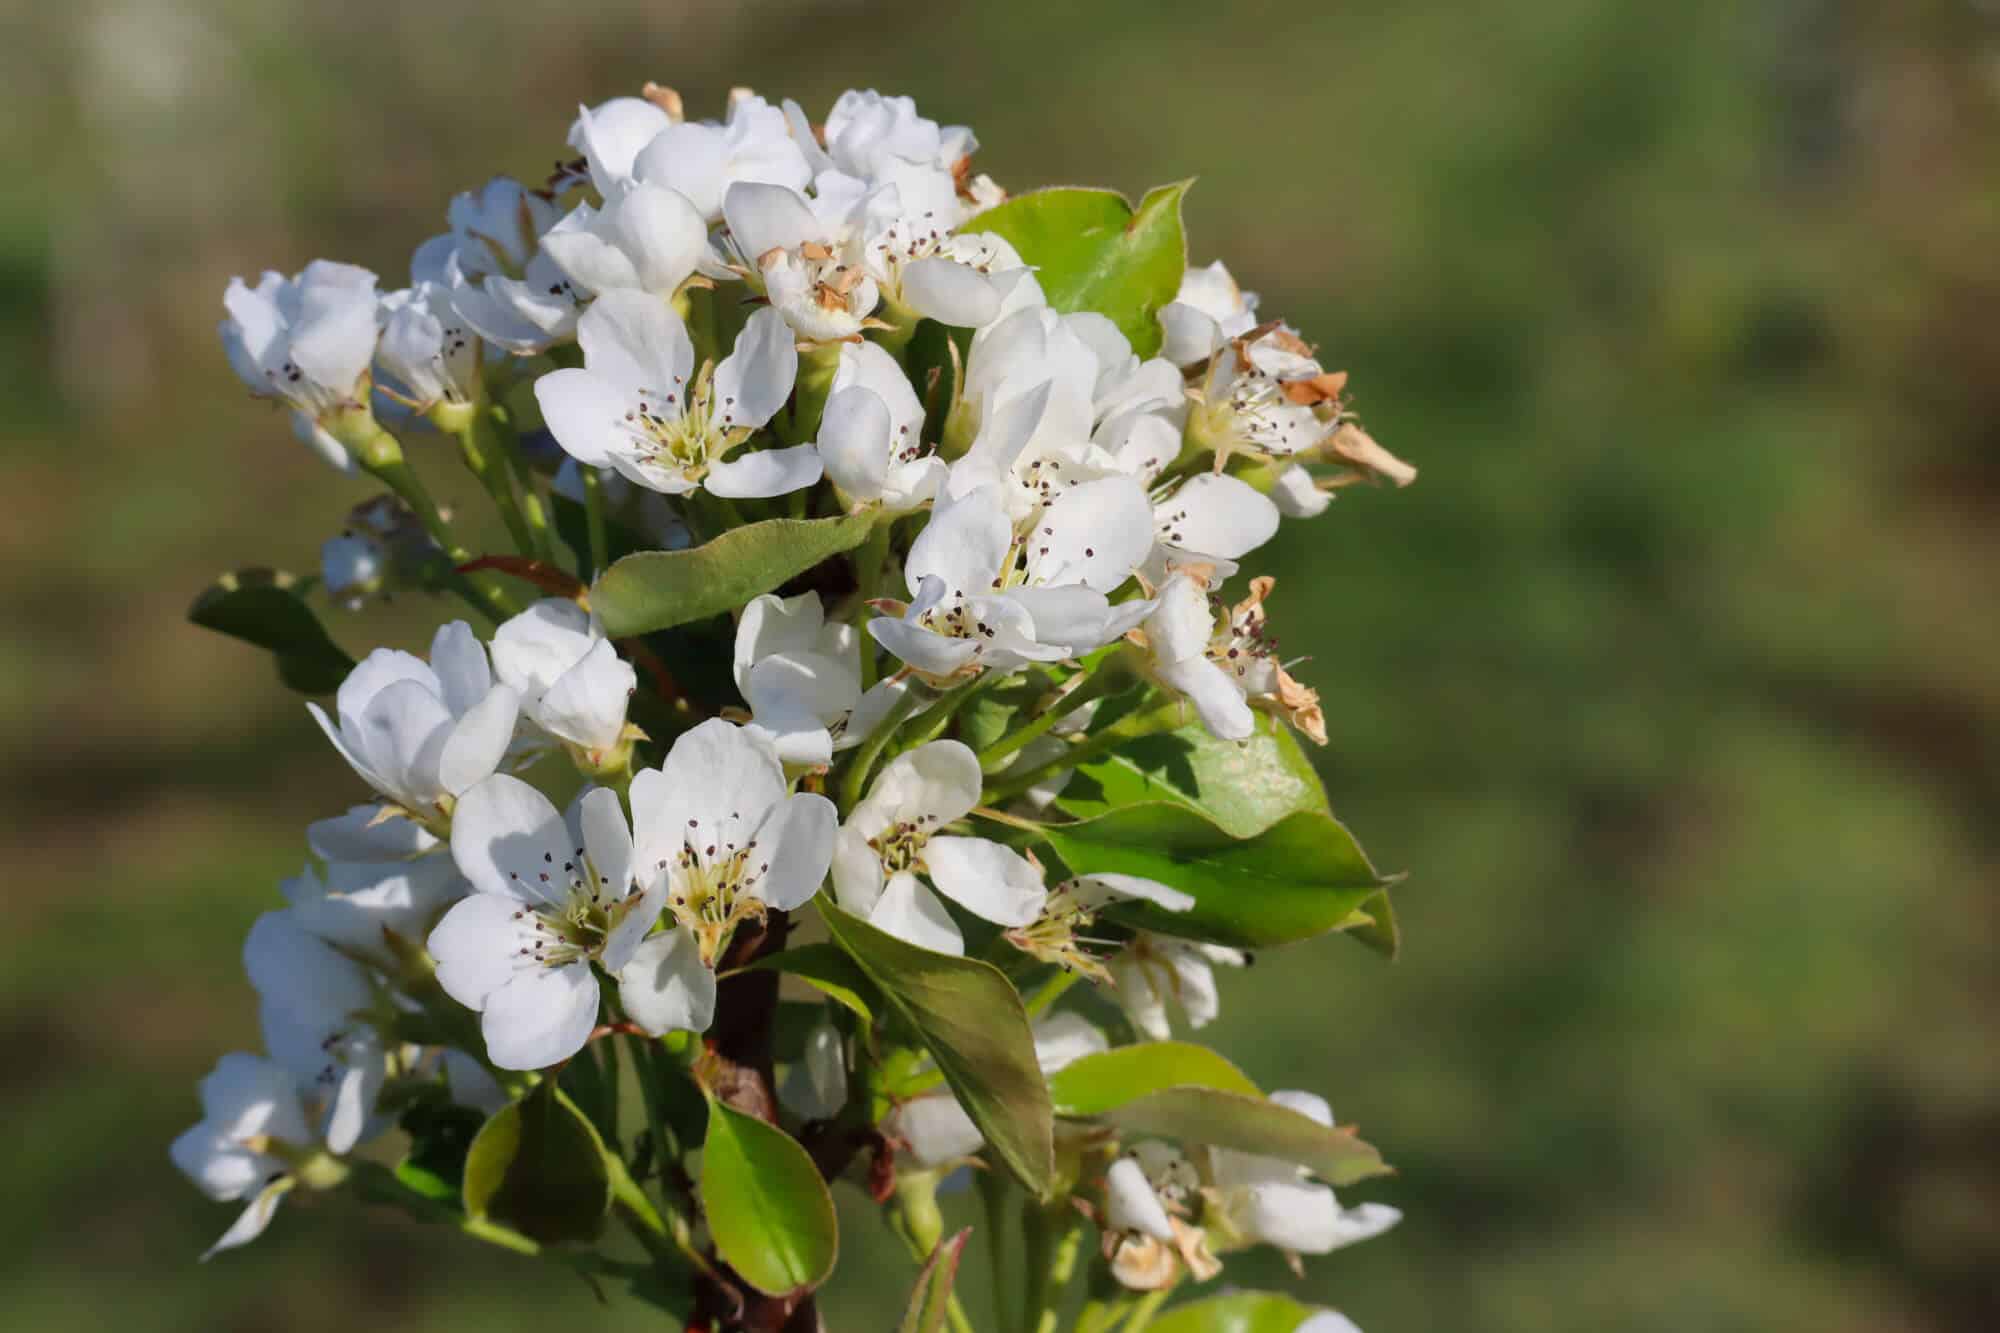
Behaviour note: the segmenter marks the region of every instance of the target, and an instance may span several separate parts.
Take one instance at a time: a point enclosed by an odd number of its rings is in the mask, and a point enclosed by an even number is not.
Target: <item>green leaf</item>
[[[822,897],[818,904],[834,940],[860,965],[887,1003],[919,1036],[962,1106],[981,1131],[996,1157],[1039,1199],[1049,1196],[1054,1178],[1053,1113],[1049,1093],[1036,1060],[1027,1016],[1019,994],[998,969],[977,960],[937,953],[904,942],[839,909]]]
[[[874,985],[850,956],[832,943],[818,942],[786,948],[777,954],[767,954],[747,966],[744,970],[770,970],[797,977],[850,1010],[864,1021],[873,1024],[875,1003],[879,1000]]]
[[[669,628],[738,608],[753,597],[772,590],[824,560],[862,545],[877,517],[872,513],[811,520],[772,519],[735,528],[700,546],[684,550],[642,552],[617,561],[599,577],[590,594],[591,607],[600,616],[609,637],[620,638]]]
[[[1039,190],[1014,197],[961,225],[962,233],[991,232],[1004,236],[1033,268],[1051,307],[1062,312],[1093,310],[1114,320],[1140,357],[1154,356],[1162,341],[1156,312],[1175,297],[1186,268],[1187,251],[1180,204],[1192,180],[1159,187],[1147,193],[1136,211],[1115,191],[1068,187]]]
[[[545,1079],[528,1096],[500,1110],[486,1122],[473,1141],[465,1161],[462,1198],[468,1215],[499,1222],[543,1244],[589,1239],[596,1234],[608,1210],[611,1194],[604,1148],[593,1126],[551,1079]]]
[[[400,1118],[399,1124],[411,1137],[410,1149],[394,1169],[396,1178],[415,1192],[457,1208],[460,1203],[465,1164],[470,1146],[482,1127],[484,1117],[475,1109],[432,1099],[412,1105]]]
[[[1346,935],[1392,961],[1400,952],[1400,931],[1390,892],[1385,888],[1361,903],[1354,915],[1361,919],[1344,929]]]
[[[1048,1082],[1056,1115],[1068,1119],[1098,1116],[1136,1099],[1173,1086],[1201,1086],[1260,1098],[1261,1090],[1223,1056],[1203,1046],[1172,1041],[1135,1044],[1082,1057],[1049,1076]]]
[[[1142,737],[1079,767],[1056,804],[1076,818],[1089,818],[1142,802],[1169,801],[1196,809],[1234,837],[1247,839],[1299,810],[1331,813],[1319,776],[1289,728],[1268,715],[1259,714],[1255,735],[1241,743],[1217,739],[1198,720],[1176,731]]]
[[[1389,1172],[1378,1151],[1345,1128],[1323,1126],[1309,1116],[1258,1096],[1203,1087],[1172,1087],[1153,1092],[1106,1112],[1103,1120],[1127,1133],[1175,1138],[1189,1145],[1202,1144],[1285,1160],[1305,1167],[1334,1185],[1343,1185]]]
[[[704,1208],[718,1252],[745,1280],[765,1294],[781,1297],[820,1285],[833,1270],[838,1250],[837,1222],[832,1197],[807,1151],[781,1130],[712,1100],[699,1185]]]
[[[1245,1291],[1212,1297],[1180,1306],[1157,1317],[1147,1326],[1150,1333],[1292,1333],[1317,1310],[1283,1294]]]
[[[1120,873],[1143,877],[1183,890],[1197,899],[1193,908],[1179,914],[1138,902],[1119,903],[1105,910],[1110,917],[1144,929],[1242,947],[1260,947],[1297,941],[1336,929],[1384,883],[1347,830],[1327,813],[1295,812],[1251,839],[1239,839],[1191,809],[1170,802],[1129,806],[1074,824],[1046,826],[1042,835],[1073,874]]]
[[[286,572],[269,569],[246,569],[225,575],[196,598],[187,615],[193,623],[266,649],[276,656],[280,677],[288,687],[306,694],[327,694],[337,689],[355,663],[330,637],[302,596],[309,584]]]
[[[938,1333],[948,1316],[949,1302],[960,1260],[971,1231],[967,1228],[940,1243],[933,1251],[921,1269],[906,1312],[897,1333]]]

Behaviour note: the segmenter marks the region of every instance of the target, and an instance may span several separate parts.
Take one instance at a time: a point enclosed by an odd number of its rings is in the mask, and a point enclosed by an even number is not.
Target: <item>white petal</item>
[[[599,876],[594,892],[611,901],[624,898],[632,887],[635,867],[633,837],[616,792],[608,788],[595,788],[585,793],[577,803],[576,814],[577,835],[586,857]]]
[[[949,594],[981,594],[990,590],[1013,539],[1012,525],[996,491],[983,487],[949,504],[940,504],[912,546],[905,567],[909,593],[919,594],[924,577],[933,576],[942,579]]]
[[[632,261],[640,288],[657,297],[671,296],[694,272],[707,247],[707,226],[698,209],[678,191],[639,183],[606,206],[603,222],[619,247]]]
[[[816,444],[827,476],[845,493],[861,501],[879,499],[886,483],[889,469],[891,418],[887,404],[871,389],[858,384],[833,391],[825,406]]]
[[[579,462],[594,467],[610,466],[614,450],[623,447],[628,439],[622,419],[635,402],[626,389],[606,377],[582,368],[563,368],[542,376],[535,382],[534,391],[548,429],[562,449]]]
[[[785,448],[761,450],[740,455],[711,466],[704,483],[709,493],[726,498],[763,498],[786,494],[815,484],[822,476],[822,465],[816,448],[810,443]]]
[[[453,857],[460,870],[478,891],[521,903],[558,903],[566,900],[566,885],[556,880],[552,870],[572,855],[565,822],[546,796],[530,785],[507,774],[495,774],[464,792],[454,812],[451,839]]]
[[[492,676],[485,649],[463,620],[442,625],[433,637],[430,653],[430,664],[439,684],[440,696],[452,714],[461,716],[485,697],[492,684]]]
[[[798,793],[778,803],[755,833],[754,864],[768,867],[754,885],[754,894],[774,909],[788,910],[801,906],[817,893],[829,870],[838,820],[835,806],[823,796]]]
[[[796,249],[802,241],[822,239],[822,230],[805,199],[793,190],[783,186],[753,182],[737,182],[725,194],[724,213],[731,233],[744,256],[753,263],[770,249]]]
[[[239,1247],[256,1239],[268,1227],[285,1193],[293,1187],[292,1178],[286,1177],[270,1184],[257,1194],[236,1220],[200,1258],[204,1261],[223,1251]]]
[[[985,275],[970,266],[943,258],[927,257],[906,265],[902,274],[903,302],[917,313],[949,326],[970,328],[985,325],[997,316],[1000,305],[999,295]]]
[[[949,1091],[940,1091],[912,1099],[898,1106],[884,1128],[907,1145],[911,1157],[920,1168],[928,1169],[954,1162],[978,1151],[984,1144],[983,1136]]]
[[[1312,1092],[1299,1090],[1279,1090],[1271,1093],[1268,1098],[1272,1103],[1306,1116],[1322,1126],[1332,1127],[1334,1123],[1332,1109],[1324,1098]]]
[[[429,683],[403,679],[388,686],[373,696],[347,735],[385,785],[386,793],[407,804],[423,806],[446,794],[437,769],[446,742],[456,723]]]
[[[978,641],[946,637],[912,623],[888,617],[879,617],[868,622],[867,629],[871,637],[905,663],[919,671],[938,676],[949,676],[965,666],[979,650]]]
[[[636,671],[622,659],[609,639],[598,639],[588,653],[552,683],[535,710],[537,721],[552,734],[588,750],[601,751],[614,745],[623,731],[629,698],[636,689]]]
[[[825,1120],[835,1117],[845,1104],[847,1095],[847,1076],[840,1032],[829,1022],[822,1022],[808,1034],[801,1058],[792,1065],[779,1090],[780,1102],[805,1120]]]
[[[373,1054],[374,1058],[346,1066],[339,1074],[328,1110],[324,1139],[328,1150],[337,1155],[345,1155],[361,1142],[375,1116],[376,1100],[386,1079],[386,1066],[378,1049]]]
[[[275,1062],[242,1052],[232,1052],[221,1058],[200,1084],[198,1090],[206,1121],[223,1136],[238,1142],[263,1133],[302,1147],[313,1139],[300,1106],[292,1075]]]
[[[621,1002],[628,1016],[649,1034],[659,1036],[673,1030],[705,1031],[713,1021],[716,998],[716,977],[699,959],[699,946],[687,929],[678,927],[645,938],[629,961],[617,971]]]
[[[864,918],[869,917],[881,895],[884,883],[883,867],[877,853],[867,844],[868,835],[850,824],[836,832],[831,867],[836,901],[843,910]]]
[[[542,1069],[569,1058],[583,1047],[596,1024],[599,1008],[599,987],[588,963],[580,962],[554,967],[536,967],[518,971],[507,983],[488,995],[481,1023],[491,1062],[502,1069],[521,1070]]]
[[[458,720],[444,744],[439,760],[439,780],[446,791],[456,795],[492,774],[505,755],[514,734],[520,702],[517,692],[505,685],[496,685]]]
[[[1293,1333],[1363,1333],[1358,1325],[1341,1313],[1329,1310],[1318,1310],[1297,1326]]]
[[[712,401],[717,405],[721,428],[761,427],[782,407],[793,391],[798,361],[795,338],[780,312],[767,306],[753,312],[730,353],[717,367],[714,377]]]
[[[1240,1227],[1264,1243],[1300,1254],[1325,1254],[1336,1248],[1340,1241],[1340,1209],[1333,1190],[1325,1186],[1291,1182],[1271,1182],[1248,1187],[1239,1206],[1242,1215],[1235,1219]]]
[[[953,739],[926,743],[897,757],[877,774],[866,797],[849,820],[872,837],[895,823],[910,823],[936,828],[958,820],[978,804],[984,780],[976,757],[968,747]]]
[[[936,895],[910,874],[906,872],[892,876],[867,918],[871,925],[911,944],[943,954],[962,955],[964,950],[962,935]]]
[[[848,662],[810,651],[789,651],[767,655],[751,669],[746,683],[745,696],[761,723],[767,713],[784,713],[805,716],[824,728],[848,714],[861,697],[858,676]]]
[[[1201,473],[1187,479],[1174,493],[1154,508],[1159,533],[1170,543],[1187,550],[1234,560],[1265,544],[1276,532],[1280,521],[1279,507],[1267,496],[1233,476]]]
[[[1126,1156],[1116,1160],[1107,1171],[1105,1179],[1106,1205],[1105,1224],[1111,1229],[1122,1232],[1137,1231],[1170,1244],[1174,1241],[1174,1234],[1166,1211],[1146,1177],[1144,1170],[1136,1159]]]
[[[1045,904],[1047,893],[1040,870],[1016,851],[985,839],[953,836],[932,836],[924,850],[924,858],[931,880],[939,890],[976,915],[1004,926],[1019,927],[1033,923]]]
[[[522,908],[514,901],[492,894],[473,893],[453,905],[431,933],[425,946],[436,963],[436,979],[450,997],[471,1009],[482,1010],[489,996],[512,979],[518,970],[539,965],[521,957],[520,949],[530,947],[535,933],[531,917],[521,917]]]
[[[419,682],[435,694],[442,694],[442,687],[432,667],[415,655],[397,650],[379,648],[372,651],[349,672],[336,693],[335,712],[345,730],[358,719],[374,696],[398,681],[411,680]]]
[[[1051,1074],[1086,1056],[1109,1050],[1109,1042],[1105,1034],[1081,1015],[1073,1011],[1059,1011],[1034,1022],[1033,1037],[1037,1063],[1044,1074]]]
[[[1107,477],[1073,486],[1043,511],[1028,545],[1027,568],[1032,581],[1044,584],[1080,583],[1104,593],[1114,592],[1144,560],[1154,544],[1154,517],[1142,486],[1127,477]]]
[[[1023,586],[1007,590],[1005,597],[1024,609],[1032,623],[1032,637],[1039,643],[1060,647],[1068,656],[1080,656],[1102,646],[1116,636],[1110,633],[1110,605],[1102,593],[1081,585],[1066,585],[1057,587]]]
[[[677,391],[693,370],[693,346],[683,322],[667,303],[652,295],[634,291],[611,291],[600,297],[579,319],[577,333],[588,370],[626,391],[646,388],[656,395]]]
[[[1221,340],[1221,331],[1215,319],[1192,305],[1177,301],[1160,308],[1159,317],[1163,332],[1161,355],[1177,365],[1186,366],[1208,358]]]
[[[1161,664],[1156,672],[1162,683],[1184,695],[1194,706],[1205,727],[1219,739],[1237,741],[1248,739],[1255,732],[1255,715],[1248,705],[1243,691],[1229,671],[1203,655],[1182,662]]]
[[[314,855],[326,861],[388,861],[399,860],[429,851],[437,846],[437,839],[413,820],[397,817],[379,818],[383,807],[376,805],[357,805],[338,817],[313,822],[307,828],[307,842]]]
[[[768,743],[749,735],[744,729],[720,719],[710,719],[677,738],[661,769],[671,794],[670,826],[659,831],[667,848],[661,855],[677,855],[687,838],[696,846],[745,842],[770,809],[787,795],[783,769]],[[641,864],[651,864],[642,849]]]
[[[1103,902],[1122,899],[1148,902],[1169,911],[1182,912],[1192,909],[1196,902],[1194,896],[1151,879],[1115,873],[1099,873],[1078,878],[1076,893],[1078,900],[1087,906],[1095,906]]]

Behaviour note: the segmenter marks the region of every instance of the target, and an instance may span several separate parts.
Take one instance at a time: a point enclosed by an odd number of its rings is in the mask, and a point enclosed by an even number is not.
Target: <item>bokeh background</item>
[[[1220,256],[1349,371],[1373,432],[1424,470],[1411,491],[1354,493],[1277,547],[1278,615],[1328,702],[1334,803],[1383,865],[1404,869],[1405,957],[1391,965],[1339,940],[1271,955],[1230,985],[1214,1037],[1265,1084],[1318,1086],[1399,1164],[1400,1231],[1314,1264],[1300,1289],[1387,1330],[1985,1330],[2000,1325],[2000,975],[1994,967],[2000,780],[2000,16],[1973,0],[1763,0],[1090,4],[405,4],[382,0],[82,0],[12,13],[0,62],[0,480],[0,904],[1,1328],[213,1330],[644,1328],[658,1317],[629,1302],[597,1310],[576,1280],[346,1206],[292,1207],[254,1248],[200,1269],[191,1261],[228,1219],[171,1173],[164,1146],[195,1114],[193,1083],[220,1050],[255,1039],[238,940],[303,854],[300,827],[359,793],[260,654],[182,622],[193,592],[235,564],[304,567],[362,489],[323,470],[229,374],[213,335],[225,278],[332,253],[397,277],[455,189],[549,168],[575,107],[659,78],[713,115],[733,82],[799,96],[816,115],[848,84],[912,93],[928,113],[981,131],[981,166],[1003,182],[1146,185],[1190,175],[1194,257]],[[827,1305],[836,1330],[883,1327],[908,1267],[858,1208]],[[394,614],[333,622],[351,648],[397,632]]]

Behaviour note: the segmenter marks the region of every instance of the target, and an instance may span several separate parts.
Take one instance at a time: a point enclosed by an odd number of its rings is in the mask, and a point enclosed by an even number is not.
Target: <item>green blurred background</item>
[[[8,18],[0,198],[1,746],[6,772],[1,1110],[0,1326],[20,1330],[510,1329],[659,1327],[637,1304],[595,1309],[576,1280],[351,1207],[289,1205],[263,1242],[203,1268],[192,1260],[228,1219],[170,1171],[166,1142],[197,1114],[192,1085],[219,1051],[255,1040],[238,940],[304,854],[300,829],[359,791],[259,655],[182,622],[191,594],[227,566],[304,567],[364,488],[325,472],[229,374],[213,334],[226,277],[336,254],[397,279],[453,190],[551,165],[575,106],[661,79],[711,115],[735,82],[823,110],[840,87],[876,85],[981,132],[980,166],[1011,187],[1100,182],[1131,190],[1191,174],[1194,258],[1220,257],[1350,372],[1372,431],[1424,471],[1413,490],[1352,494],[1274,548],[1279,624],[1328,701],[1334,804],[1385,866],[1407,869],[1404,958],[1391,966],[1339,940],[1269,956],[1230,984],[1214,1038],[1263,1083],[1319,1088],[1402,1168],[1368,1193],[1408,1212],[1391,1236],[1312,1264],[1302,1290],[1387,1330],[1979,1330],[2000,1324],[2000,1106],[1994,893],[2000,789],[2000,321],[2000,24],[1992,6],[1942,0],[1623,4],[1611,0],[1026,6],[85,0]],[[828,1308],[835,1333],[882,1327],[908,1269],[866,1210],[852,1208]],[[334,621],[352,649],[408,628],[395,612]],[[1233,1279],[1289,1281],[1275,1265],[1239,1264]]]

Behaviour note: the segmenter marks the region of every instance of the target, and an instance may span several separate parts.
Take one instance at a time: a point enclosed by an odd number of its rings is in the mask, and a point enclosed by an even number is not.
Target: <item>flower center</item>
[[[625,413],[622,423],[638,442],[641,462],[678,475],[689,483],[698,483],[715,463],[751,433],[750,428],[736,424],[734,396],[717,399],[713,388],[713,363],[705,363],[691,385],[685,385],[677,375],[673,386],[667,389],[639,388],[636,405]]]
[[[689,819],[681,853],[656,867],[668,876],[668,908],[677,922],[695,935],[703,963],[713,968],[739,924],[747,920],[763,920],[767,908],[754,888],[769,870],[769,862],[760,855],[755,837],[745,837],[740,815],[734,812],[705,834],[698,819]]]
[[[868,840],[868,845],[880,858],[885,874],[892,875],[906,871],[922,871],[926,869],[922,857],[922,852],[939,821],[935,814],[925,814],[898,821]]]
[[[559,866],[551,853],[544,853],[545,867],[528,888],[549,900],[541,905],[517,909],[512,916],[521,934],[515,956],[556,968],[597,957],[611,932],[637,904],[640,895],[635,887],[621,897],[608,878],[597,871],[580,846]],[[509,872],[513,880],[526,884],[519,872]]]

